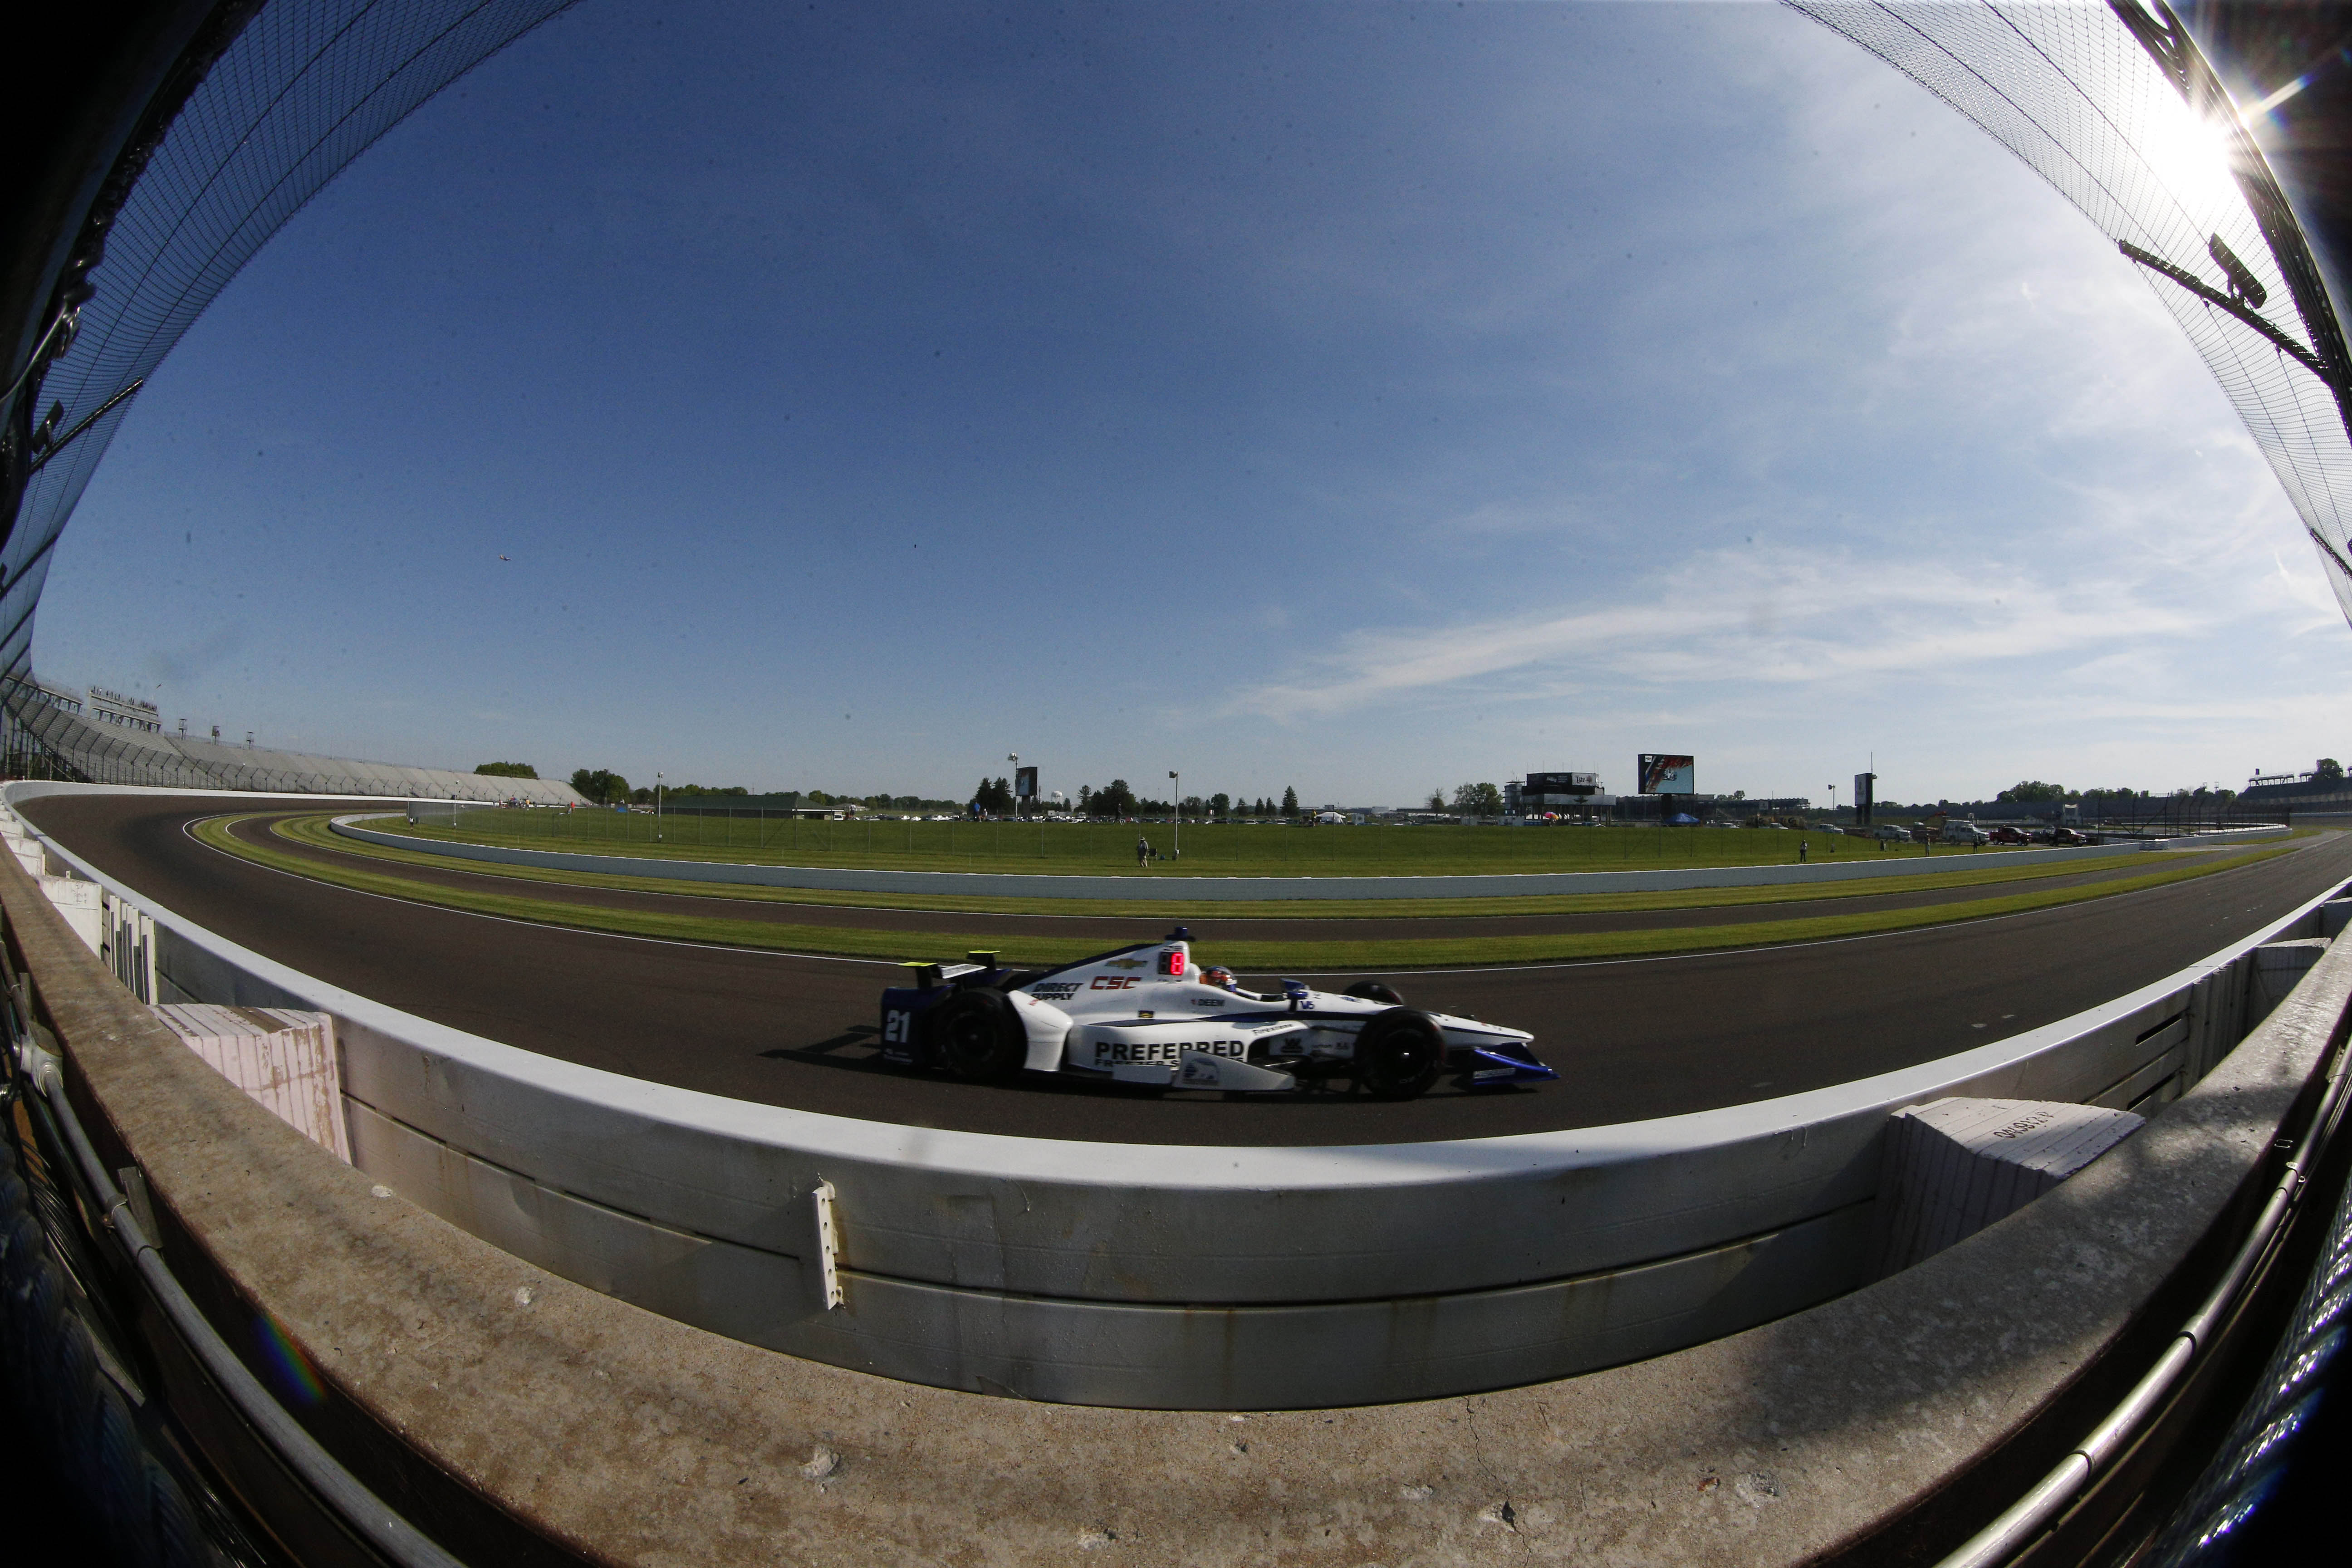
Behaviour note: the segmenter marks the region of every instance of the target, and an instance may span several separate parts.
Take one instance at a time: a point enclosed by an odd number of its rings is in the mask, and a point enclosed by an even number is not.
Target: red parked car
[[[1990,841],[1998,844],[2019,845],[2028,844],[2030,840],[2026,833],[2017,828],[2006,826],[1997,826],[1989,830],[1988,836]]]

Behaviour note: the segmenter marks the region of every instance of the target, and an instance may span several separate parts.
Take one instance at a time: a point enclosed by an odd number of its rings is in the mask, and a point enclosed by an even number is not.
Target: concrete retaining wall
[[[1256,1408],[1417,1398],[1557,1376],[1712,1338],[1840,1293],[1863,1281],[1880,1129],[1896,1108],[1952,1094],[2146,1107],[2169,1100],[2239,1037],[2246,1016],[2245,952],[2317,925],[2317,900],[2186,972],[2076,1017],[1953,1057],[1826,1090],[1649,1122],[1512,1137],[1385,1146],[1244,1148],[1111,1145],[907,1128],[725,1100],[551,1059],[431,1023],[299,973],[152,905],[163,998],[311,1008],[336,1015],[354,1163],[404,1194],[521,1258],[629,1300],[752,1342],[915,1381],[1075,1403]],[[819,1287],[814,1191],[832,1184],[846,1305],[826,1311]],[[60,787],[15,784],[11,800]]]
[[[1956,858],[1974,852],[1948,849],[1942,857],[1853,847],[1813,863],[1622,871],[1404,877],[1230,877],[1047,875],[900,871],[772,866],[605,855],[460,843],[365,827],[347,816],[331,823],[334,832],[377,845],[468,860],[579,872],[746,885],[940,897],[1211,901],[1365,900],[1545,896],[1829,882],[1951,871]],[[2161,847],[2163,841],[2135,840],[2084,847],[1999,851],[2002,866],[2110,858]],[[2281,827],[2230,834],[2231,841],[2284,835]]]

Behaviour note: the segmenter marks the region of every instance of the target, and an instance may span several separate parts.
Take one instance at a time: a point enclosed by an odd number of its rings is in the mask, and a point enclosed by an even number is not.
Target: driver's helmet
[[[1222,965],[1213,965],[1202,972],[1202,984],[1232,991],[1239,991],[1238,983],[1233,971]]]

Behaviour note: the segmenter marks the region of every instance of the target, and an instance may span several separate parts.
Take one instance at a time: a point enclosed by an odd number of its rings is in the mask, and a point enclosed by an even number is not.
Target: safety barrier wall
[[[1379,877],[1255,877],[1114,876],[902,871],[774,866],[606,855],[465,843],[387,832],[344,816],[330,824],[337,834],[373,844],[462,859],[578,872],[825,890],[968,897],[1244,901],[1516,897],[1827,882],[1952,870],[1951,857],[1849,851],[1854,858],[1809,863],[1632,871]],[[2000,852],[2003,867],[2129,854],[2164,847],[2164,840],[2133,840],[2093,846]],[[2255,840],[2286,834],[2287,828],[2252,828],[2200,837],[2195,842]]]
[[[163,997],[318,1008],[337,1016],[355,1163],[403,1194],[523,1258],[637,1304],[757,1344],[919,1382],[1077,1403],[1199,1407],[1318,1405],[1417,1398],[1535,1381],[1662,1352],[1788,1313],[1863,1283],[1882,1126],[1895,1109],[1948,1094],[1976,1094],[2153,1108],[2180,1091],[2243,1033],[2252,948],[2319,930],[2320,899],[2198,965],[2075,1017],[1946,1058],[1821,1091],[1648,1122],[1492,1139],[1327,1149],[1111,1145],[908,1128],[724,1100],[561,1062],[430,1023],[299,973],[152,905]],[[832,1191],[843,1305],[826,1310],[815,1199]],[[70,786],[11,785],[10,800]]]

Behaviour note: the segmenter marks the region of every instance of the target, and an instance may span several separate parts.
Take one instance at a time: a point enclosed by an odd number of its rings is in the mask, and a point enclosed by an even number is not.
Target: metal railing
[[[2018,1558],[2047,1533],[2126,1455],[2196,1371],[2243,1303],[2249,1286],[2261,1279],[2296,1213],[2314,1169],[2324,1158],[2345,1114],[2352,1062],[2339,1022],[2326,1060],[2324,1088],[2301,1131],[2280,1142],[2292,1152],[2283,1164],[2262,1209],[2217,1282],[2130,1391],[2028,1492],[1939,1563],[1937,1568],[1997,1568]]]
[[[110,1256],[117,1284],[137,1290],[175,1335],[214,1385],[270,1453],[370,1553],[401,1568],[459,1568],[459,1561],[421,1532],[351,1473],[274,1397],[219,1333],[174,1274],[133,1205],[100,1158],[66,1091],[63,1061],[33,1017],[31,985],[0,942],[0,1016],[6,1032],[4,1099],[22,1104],[42,1166],[52,1180],[70,1188],[71,1203],[58,1207],[91,1218],[78,1239],[82,1248]],[[116,1440],[105,1463],[142,1469],[153,1462],[138,1444]],[[55,1398],[108,1400],[107,1391],[53,1390]],[[32,1271],[27,1259],[7,1258],[11,1278]],[[124,1492],[143,1483],[116,1479],[108,1492]],[[22,1226],[9,1235],[9,1250],[26,1244]],[[103,1289],[100,1279],[81,1279],[85,1291]],[[134,1310],[112,1314],[125,1322],[144,1315]],[[191,1486],[205,1487],[202,1478],[188,1476]]]

